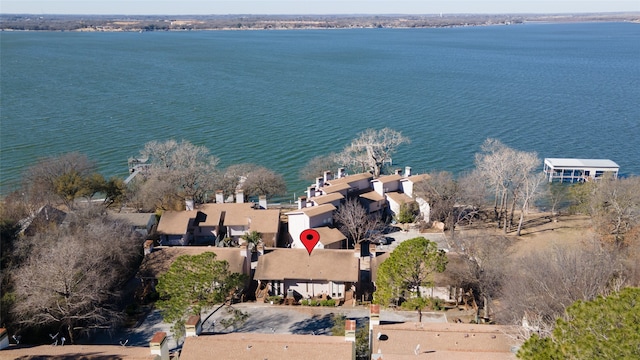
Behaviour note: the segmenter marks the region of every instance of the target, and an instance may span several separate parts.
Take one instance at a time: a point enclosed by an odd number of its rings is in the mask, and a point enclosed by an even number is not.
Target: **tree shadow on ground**
[[[311,318],[303,321],[298,322],[293,324],[290,328],[291,333],[296,334],[302,334],[325,335],[331,335],[331,329],[333,326],[333,314],[327,314],[325,315],[315,315]]]
[[[286,325],[292,321],[290,317],[286,315],[282,314],[272,314],[274,315],[262,316],[254,319],[250,316],[244,324],[236,329],[235,332],[246,332],[269,333],[282,333],[288,330]]]

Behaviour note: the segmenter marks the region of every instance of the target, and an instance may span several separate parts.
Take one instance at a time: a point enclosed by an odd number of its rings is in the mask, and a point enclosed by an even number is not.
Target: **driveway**
[[[423,233],[415,229],[410,229],[407,231],[401,231],[399,230],[385,234],[386,237],[394,239],[391,243],[387,245],[379,245],[375,248],[379,251],[385,252],[392,251],[401,243],[406,240],[418,237],[424,237],[431,241],[436,242],[439,249],[449,250],[449,245],[446,237],[444,233],[440,232],[428,233]]]

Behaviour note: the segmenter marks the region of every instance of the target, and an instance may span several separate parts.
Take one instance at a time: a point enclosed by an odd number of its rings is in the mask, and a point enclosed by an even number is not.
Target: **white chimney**
[[[330,171],[325,171],[324,174],[324,181],[325,183],[331,180],[332,180],[332,172]]]
[[[400,175],[401,173],[401,169],[396,169],[394,173],[396,175]]]
[[[318,190],[322,187],[323,187],[324,184],[323,177],[320,177],[316,178],[316,190]]]
[[[406,166],[405,169],[404,177],[408,177],[412,176],[412,168],[410,166]]]
[[[310,198],[314,197],[316,192],[316,188],[315,185],[314,185],[307,187],[307,197]]]
[[[169,355],[168,342],[167,334],[164,332],[156,332],[152,338],[150,342],[150,350],[152,355],[158,355],[161,360],[168,360],[170,359]]]
[[[304,196],[300,196],[298,200],[298,209],[302,209],[306,207],[307,207],[307,198]]]
[[[186,198],[185,201],[185,210],[188,211],[194,210],[194,200],[189,198]]]
[[[267,199],[266,195],[260,195],[259,198],[259,204],[260,208],[265,209],[269,208],[268,207]]]
[[[215,202],[218,203],[224,203],[224,194],[222,190],[217,190],[215,193]]]
[[[337,178],[343,178],[345,175],[345,168],[338,168]]]
[[[240,189],[236,191],[236,203],[244,203],[244,193],[242,189]]]

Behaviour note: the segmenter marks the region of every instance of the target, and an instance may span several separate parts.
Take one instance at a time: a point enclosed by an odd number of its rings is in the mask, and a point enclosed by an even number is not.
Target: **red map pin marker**
[[[300,235],[300,239],[310,255],[312,251],[320,239],[320,235],[319,234],[316,230],[312,229],[308,229],[303,231]]]

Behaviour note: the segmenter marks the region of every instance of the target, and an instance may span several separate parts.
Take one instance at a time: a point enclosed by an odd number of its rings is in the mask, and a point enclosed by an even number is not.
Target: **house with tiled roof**
[[[325,296],[346,301],[353,299],[355,287],[359,280],[360,271],[358,255],[355,251],[327,249],[314,249],[310,254],[304,249],[274,249],[259,257],[254,277],[259,283],[259,289],[268,289],[269,295],[279,295],[287,297],[293,296],[298,300],[302,298],[309,298]]]

